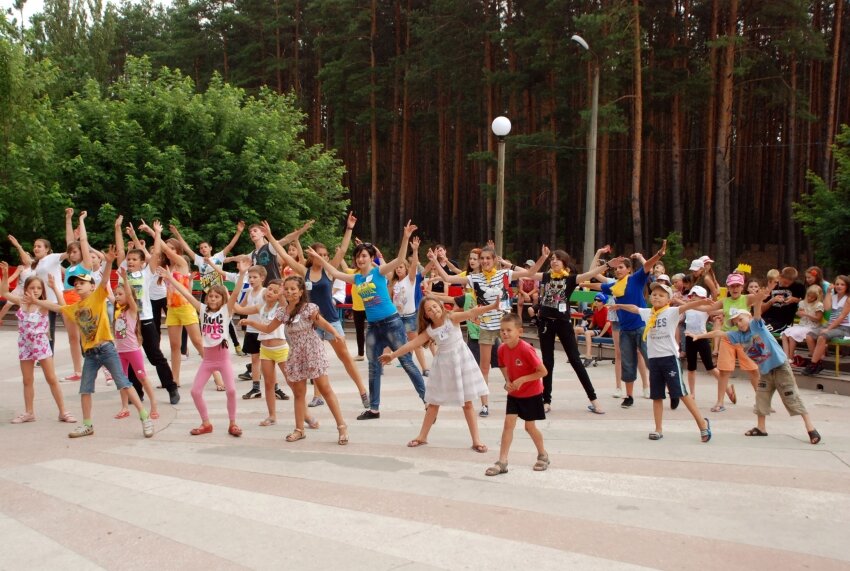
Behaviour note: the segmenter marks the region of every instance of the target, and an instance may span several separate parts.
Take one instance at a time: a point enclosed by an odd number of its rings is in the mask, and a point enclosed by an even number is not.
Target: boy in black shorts
[[[542,434],[535,424],[535,420],[545,420],[543,397],[543,378],[548,372],[533,347],[521,339],[522,323],[520,316],[516,314],[508,314],[502,317],[500,328],[500,335],[503,342],[498,351],[498,362],[506,381],[505,388],[508,392],[505,420],[501,440],[499,460],[485,471],[485,475],[494,476],[508,472],[508,455],[518,417],[525,421],[525,428],[535,445],[538,453],[537,460],[533,467],[534,471],[543,471],[548,468],[550,461],[544,446]]]

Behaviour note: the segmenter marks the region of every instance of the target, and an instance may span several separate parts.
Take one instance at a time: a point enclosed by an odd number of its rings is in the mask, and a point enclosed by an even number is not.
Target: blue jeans
[[[95,383],[97,375],[101,367],[105,367],[110,373],[117,389],[121,390],[132,386],[121,365],[117,350],[112,342],[106,342],[83,352],[84,360],[79,392],[81,394],[91,394],[95,392]]]
[[[407,337],[403,323],[399,315],[395,315],[376,322],[369,322],[366,335],[366,353],[368,361],[370,409],[378,412],[380,404],[380,392],[382,368],[379,358],[386,347],[396,350],[407,342]],[[399,358],[400,363],[410,379],[420,398],[424,400],[425,389],[424,380],[419,370],[413,362],[412,355],[409,353]]]
[[[643,338],[644,326],[639,329],[626,331],[627,330],[620,330],[620,352],[622,377],[623,382],[634,382],[637,377],[637,352],[640,351],[643,356],[645,362],[648,362],[646,344]]]

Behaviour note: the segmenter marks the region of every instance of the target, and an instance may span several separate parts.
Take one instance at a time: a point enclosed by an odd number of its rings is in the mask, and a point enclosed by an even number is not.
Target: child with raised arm
[[[201,288],[201,302],[205,301],[206,295],[212,285],[224,285],[224,280],[208,260],[217,265],[222,265],[227,261],[231,261],[226,257],[237,243],[245,227],[244,221],[238,220],[236,231],[230,241],[221,251],[213,253],[213,247],[208,241],[202,241],[198,246],[198,252],[194,251],[184,239],[175,225],[169,225],[170,232],[178,241],[185,252],[193,258],[194,265],[198,268],[199,281]],[[229,334],[237,355],[243,356],[241,346],[232,322],[229,326]]]
[[[497,299],[503,299],[507,285],[513,280],[534,276],[540,269],[549,257],[550,251],[546,245],[542,246],[541,255],[533,267],[522,269],[501,269],[496,267],[496,251],[489,245],[482,249],[479,257],[480,271],[471,273],[464,277],[447,274],[438,262],[434,267],[443,281],[449,284],[468,285],[474,290],[478,305],[488,305]],[[480,367],[486,383],[490,368],[491,348],[499,335],[501,318],[503,313],[499,308],[481,316],[479,325]],[[482,396],[482,406],[478,416],[485,417],[489,416],[488,396]],[[436,260],[436,254],[430,251],[428,256],[431,261]]]
[[[71,283],[81,300],[71,305],[60,305],[35,298],[31,295],[25,296],[25,301],[56,312],[62,312],[65,317],[77,324],[80,328],[84,361],[80,389],[83,423],[69,434],[69,438],[75,438],[94,435],[92,416],[92,395],[95,389],[95,382],[99,368],[104,367],[111,373],[117,390],[126,392],[130,403],[137,409],[142,425],[143,433],[146,438],[152,437],[154,433],[153,423],[135,391],[130,390],[132,386],[127,377],[123,372],[118,354],[114,344],[107,310],[108,280],[104,280],[95,288],[91,274],[82,273],[73,277]],[[116,250],[113,244],[106,255],[106,270],[110,272],[116,255]]]
[[[787,357],[761,317],[762,302],[770,297],[770,290],[765,289],[757,295],[753,316],[745,309],[731,308],[728,322],[735,328],[729,331],[715,330],[708,333],[690,336],[696,339],[713,337],[726,338],[732,344],[743,347],[748,357],[757,364],[761,375],[756,390],[755,410],[757,417],[757,426],[747,431],[745,436],[767,436],[766,425],[766,418],[771,412],[771,401],[774,391],[778,393],[789,414],[801,416],[811,443],[818,444],[821,440],[821,436],[815,428],[800,397],[797,385]]]
[[[12,425],[36,421],[34,409],[34,371],[36,362],[40,363],[41,368],[59,410],[59,421],[73,423],[77,421],[66,409],[62,392],[55,373],[53,362],[53,353],[50,347],[48,336],[49,324],[48,309],[26,301],[27,296],[33,299],[45,300],[45,284],[39,277],[32,275],[25,280],[22,287],[23,295],[19,296],[9,291],[9,267],[5,262],[0,264],[2,275],[0,282],[0,295],[6,299],[8,305],[18,305],[16,313],[19,333],[18,346],[19,359],[23,381],[25,412],[13,418]],[[48,280],[48,285],[52,287],[58,299],[62,301],[61,289],[51,276]]]
[[[339,445],[348,445],[349,438],[346,425],[342,416],[338,400],[329,381],[327,374],[328,363],[321,340],[314,332],[314,326],[320,327],[331,335],[340,336],[339,332],[330,325],[322,316],[317,305],[309,303],[309,295],[300,276],[290,276],[283,281],[283,295],[287,306],[278,309],[273,318],[266,323],[245,320],[262,332],[270,333],[285,324],[285,332],[289,348],[289,354],[284,367],[287,382],[293,390],[294,400],[295,429],[285,438],[287,442],[294,442],[306,438],[304,423],[308,422],[306,400],[307,381],[311,379],[318,385],[337,424]],[[313,420],[310,428],[318,428],[318,421]]]
[[[506,413],[500,445],[499,460],[485,471],[485,475],[494,476],[508,472],[508,456],[518,418],[525,420],[525,427],[537,450],[537,459],[533,467],[533,471],[546,471],[550,463],[548,455],[545,449],[542,434],[535,424],[536,420],[546,420],[543,402],[543,378],[548,372],[533,347],[521,338],[523,328],[520,316],[511,313],[502,317],[500,324],[501,345],[498,352],[499,366],[505,379],[504,387],[507,393]]]
[[[125,267],[119,269],[120,280],[119,287],[114,291],[115,303],[115,309],[113,319],[113,330],[115,337],[115,344],[123,372],[128,375],[131,369],[135,377],[142,386],[150,404],[150,418],[155,420],[159,418],[155,394],[146,374],[143,355],[139,339],[141,335],[139,308]],[[114,418],[118,419],[129,417],[127,393],[121,392],[122,408]]]
[[[615,304],[613,308],[638,315],[646,323],[642,335],[643,341],[647,343],[648,363],[650,375],[650,396],[653,402],[653,412],[655,423],[655,430],[649,433],[649,440],[660,440],[663,436],[662,422],[664,393],[669,391],[671,399],[679,399],[686,407],[693,417],[699,429],[702,443],[709,442],[711,438],[710,422],[707,418],[703,418],[698,407],[683,382],[678,358],[679,348],[676,339],[676,332],[678,328],[680,312],[710,305],[713,301],[705,299],[698,299],[676,307],[669,306],[674,292],[668,285],[656,281],[650,284],[650,301],[652,309],[639,307],[632,304]]]
[[[472,450],[481,453],[487,452],[487,447],[480,440],[473,401],[489,392],[474,356],[464,341],[460,326],[461,322],[473,319],[499,307],[499,299],[486,306],[480,306],[468,311],[449,312],[437,298],[428,296],[421,303],[418,312],[418,335],[397,350],[381,355],[380,360],[384,365],[426,343],[431,342],[436,344],[437,351],[432,363],[432,372],[426,385],[425,400],[427,408],[418,436],[409,442],[407,447],[417,447],[428,443],[428,434],[437,417],[440,406],[461,406],[472,438]]]
[[[685,345],[685,352],[687,364],[688,385],[691,393],[695,398],[697,358],[700,358],[707,372],[713,376],[719,385],[720,381],[720,374],[713,361],[711,343],[706,339],[695,340],[690,338]],[[685,335],[706,333],[707,329],[708,313],[702,309],[690,309],[685,311],[683,317],[685,329]],[[708,292],[703,286],[695,286],[690,290],[689,298],[693,300],[698,299],[708,299]],[[725,407],[714,406],[710,412],[725,412]],[[684,306],[687,302],[687,298],[679,303],[678,307]]]
[[[346,228],[340,247],[336,250],[334,258],[330,259],[328,249],[324,244],[317,242],[312,244],[310,249],[317,254],[320,259],[309,257],[306,266],[291,256],[273,236],[271,229],[267,222],[262,223],[265,235],[277,252],[278,256],[286,262],[291,272],[304,278],[306,287],[310,293],[311,302],[318,306],[323,317],[340,335],[331,335],[317,327],[316,332],[320,338],[329,342],[337,357],[344,366],[348,375],[356,385],[363,407],[369,408],[368,394],[360,374],[348,350],[344,335],[343,326],[333,299],[333,280],[321,263],[327,260],[333,267],[338,269],[349,246],[352,232],[357,220],[353,213],[349,213],[346,222]],[[318,392],[309,406],[313,407],[325,403]],[[318,389],[314,383],[314,391]],[[295,244],[300,244],[296,239]]]
[[[191,393],[202,422],[200,426],[191,430],[189,434],[196,435],[207,434],[213,431],[203,393],[204,388],[213,372],[218,372],[222,378],[226,393],[229,422],[228,433],[235,437],[242,436],[242,431],[236,422],[236,397],[235,380],[226,341],[226,324],[230,322],[238,294],[244,278],[244,271],[241,271],[233,291],[229,294],[225,286],[217,285],[211,287],[204,304],[195,299],[191,292],[169,272],[160,267],[157,271],[158,275],[168,280],[172,288],[183,297],[200,315],[203,344],[203,358],[194,380]]]

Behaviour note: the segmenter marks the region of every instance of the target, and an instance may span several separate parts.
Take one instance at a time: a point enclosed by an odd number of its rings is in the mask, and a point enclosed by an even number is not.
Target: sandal
[[[594,405],[587,405],[587,410],[595,414],[597,414],[601,415],[605,414],[605,411],[598,410]]]
[[[61,422],[71,423],[75,423],[78,421],[77,420],[71,413],[67,411],[59,415],[58,420]]]
[[[497,461],[494,465],[486,469],[485,474],[487,476],[494,476],[506,473],[508,472],[508,464],[505,462]]]
[[[114,419],[123,419],[129,417],[129,410],[122,410],[120,411],[115,416],[114,414]]]
[[[295,442],[302,439],[306,439],[306,435],[303,429],[295,428],[292,432],[285,437],[286,442]]]
[[[768,436],[768,433],[763,431],[756,427],[753,428],[745,432],[745,436]]]
[[[654,432],[650,432],[648,438],[651,440],[655,441],[660,440],[663,438],[663,434],[661,432],[653,431]]]
[[[533,471],[543,471],[547,470],[550,463],[549,459],[548,454],[537,455],[537,460],[533,466]]]
[[[158,420],[160,417],[158,411],[154,411],[149,413],[149,418],[153,420]]]
[[[349,437],[347,431],[347,425],[343,424],[344,425],[338,425],[337,428],[339,433],[338,444],[342,446],[347,445],[349,441]]]
[[[31,413],[24,412],[14,418],[11,422],[13,424],[20,424],[30,422],[34,422],[36,419],[35,415]],[[62,418],[60,415],[60,421]]]
[[[819,443],[821,441],[821,437],[818,431],[815,429],[816,430],[808,431],[808,433],[811,444],[815,445]]]
[[[319,421],[315,418],[311,418],[307,417],[305,420],[305,422],[310,429],[318,429],[320,425]]]
[[[428,443],[427,441],[417,439],[413,439],[407,443],[408,448],[409,447],[417,447],[425,445],[429,444]]]
[[[712,435],[709,418],[703,418],[706,422],[706,428],[700,431],[701,436],[701,440],[704,444],[711,440]]]
[[[213,432],[213,427],[211,424],[207,425],[202,425],[196,428],[190,430],[190,435],[197,435],[208,434]]]
[[[216,385],[216,391],[221,392],[227,391],[226,390],[226,388],[222,385]]]
[[[730,387],[730,391],[729,397],[732,404],[737,404],[737,398],[735,386],[733,383]]]
[[[272,426],[276,424],[276,419],[270,418],[272,417],[267,417],[267,418],[260,422],[259,425],[263,427]]]
[[[233,436],[236,437],[241,437],[242,435],[242,430],[237,424],[233,424],[229,426],[228,433]]]
[[[716,413],[725,412],[726,410],[725,406],[719,405],[721,406],[715,406],[710,409],[711,412]]]
[[[471,447],[472,450],[479,453],[485,453],[488,451],[488,447],[484,444],[473,444]]]

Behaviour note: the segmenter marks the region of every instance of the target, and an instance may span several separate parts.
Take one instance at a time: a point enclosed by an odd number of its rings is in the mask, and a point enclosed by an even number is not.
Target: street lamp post
[[[510,133],[511,127],[511,122],[507,117],[499,116],[493,120],[491,127],[492,131],[498,139],[497,183],[495,223],[495,244],[497,256],[504,256],[504,179],[505,157],[505,137]]]
[[[598,108],[599,80],[599,64],[587,42],[580,35],[574,35],[570,38],[594,56],[592,64],[592,87],[591,116],[587,142],[588,147],[585,222],[583,257],[583,263],[586,269],[590,269],[588,266],[595,253],[596,209],[596,172],[597,138]]]

